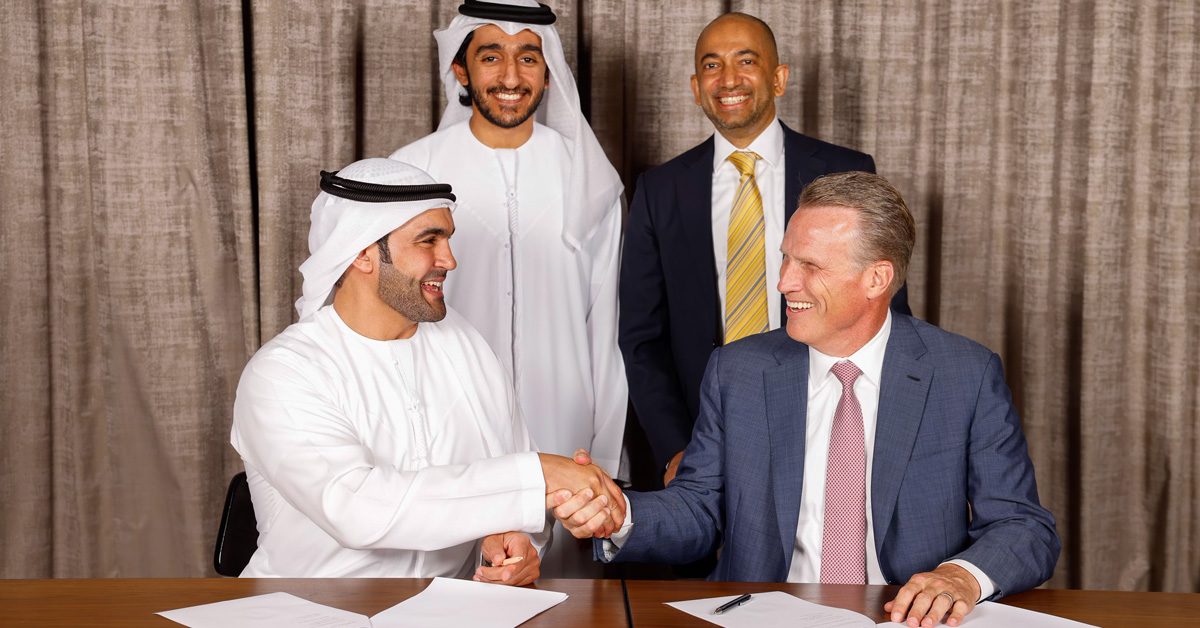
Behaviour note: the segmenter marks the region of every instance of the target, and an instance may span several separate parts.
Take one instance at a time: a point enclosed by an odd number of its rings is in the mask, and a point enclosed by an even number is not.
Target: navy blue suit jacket
[[[700,382],[711,351],[724,343],[711,226],[711,185],[714,139],[710,139],[639,177],[628,217],[622,255],[619,290],[619,343],[625,363],[630,396],[660,468],[687,445],[698,411]],[[793,132],[783,125],[786,178],[784,206],[785,222],[793,215],[802,187],[824,174],[849,171],[876,171],[871,156]],[[892,299],[894,309],[909,315],[906,286]],[[781,297],[779,308],[786,307]]]
[[[889,583],[900,584],[950,558],[962,558],[976,565],[996,583],[998,594],[1009,594],[1035,587],[1051,577],[1060,549],[1053,516],[1039,504],[1032,465],[998,355],[975,342],[913,318],[893,313],[893,326],[884,357],[870,487],[875,546],[883,575]],[[615,560],[679,563],[696,559],[724,545],[711,580],[784,581],[789,572],[798,524],[804,466],[807,410],[808,349],[781,329],[740,340],[713,352],[704,378],[699,419],[675,480],[665,489],[651,493],[627,492],[634,526]]]

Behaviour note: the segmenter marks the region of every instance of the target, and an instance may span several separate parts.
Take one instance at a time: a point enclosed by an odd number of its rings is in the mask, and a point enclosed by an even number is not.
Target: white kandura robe
[[[438,181],[451,184],[458,201],[451,247],[459,265],[445,281],[446,301],[459,311],[488,341],[512,377],[524,416],[540,451],[569,456],[578,448],[589,449],[593,460],[613,476],[617,475],[627,407],[627,384],[617,342],[617,290],[621,220],[619,197],[579,251],[563,239],[564,189],[570,169],[570,154],[561,134],[536,122],[531,138],[518,149],[490,149],[475,138],[466,119],[399,149],[390,157],[425,170]]]
[[[468,576],[480,562],[479,542],[485,535],[513,530],[530,534],[540,548],[548,535],[544,504],[545,486],[540,464],[504,373],[489,346],[451,309],[440,323],[420,323],[412,339],[373,341],[349,329],[330,305],[303,321],[292,325],[257,351],[242,374],[235,403],[232,443],[245,462],[260,535],[258,547],[242,577],[399,577]]]

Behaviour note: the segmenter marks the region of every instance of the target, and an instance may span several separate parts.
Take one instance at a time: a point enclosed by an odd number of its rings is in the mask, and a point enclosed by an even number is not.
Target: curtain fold
[[[1200,6],[1180,0],[1097,1],[881,0],[690,0],[674,3],[567,0],[550,2],[593,129],[632,194],[637,175],[702,141],[713,131],[689,91],[695,41],[704,24],[730,8],[756,14],[772,26],[790,75],[779,118],[801,132],[871,153],[914,210],[919,237],[909,275],[911,304],[918,315],[1000,352],[1028,438],[1043,502],[1055,513],[1065,548],[1051,587],[1200,591],[1200,315],[1200,209]],[[4,299],[0,304],[0,501],[0,577],[209,576],[211,551],[226,481],[241,463],[227,443],[232,403],[239,373],[252,352],[294,320],[318,170],[335,170],[361,157],[380,157],[434,130],[445,106],[431,31],[450,22],[458,3],[417,0],[339,0],[317,4],[263,0],[161,3],[18,0],[0,16],[0,271]]]

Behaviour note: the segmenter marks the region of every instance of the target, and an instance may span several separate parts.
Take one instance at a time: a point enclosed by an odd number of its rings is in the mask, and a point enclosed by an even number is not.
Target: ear
[[[874,299],[883,297],[890,300],[892,283],[895,277],[894,267],[890,261],[882,260],[869,265],[864,275],[864,280],[869,298]]]
[[[351,263],[350,268],[353,268],[365,274],[370,275],[376,270],[377,266],[376,258],[378,254],[376,245],[371,246],[359,252]]]
[[[787,82],[789,75],[789,67],[785,64],[781,64],[775,67],[773,75],[774,80],[773,93],[775,97],[783,96],[786,91]]]
[[[699,94],[699,85],[697,76],[693,74],[690,79],[691,89],[693,93],[694,97],[694,101],[697,106],[701,105]]]
[[[467,86],[469,82],[468,74],[466,68],[458,63],[457,61],[452,61],[452,69],[459,84],[463,86]],[[548,75],[547,80],[548,82]]]

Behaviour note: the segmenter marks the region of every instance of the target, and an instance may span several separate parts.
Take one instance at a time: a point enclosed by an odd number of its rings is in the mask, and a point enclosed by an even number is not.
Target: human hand
[[[606,538],[619,529],[624,522],[625,503],[622,491],[602,469],[593,463],[587,451],[579,448],[572,459],[546,454],[540,454],[547,491],[547,508],[556,508],[555,516],[560,520],[579,514],[579,519],[569,527],[565,520],[563,525],[579,538],[594,535]],[[573,528],[580,528],[606,508],[607,519],[603,525],[593,529],[591,533],[584,534],[584,530],[579,530],[580,537]]]
[[[905,621],[910,628],[931,628],[936,625],[949,613],[945,624],[952,627],[958,626],[966,615],[972,611],[980,594],[980,585],[972,574],[958,565],[948,563],[938,566],[934,571],[915,574],[900,590],[895,598],[884,605],[884,610],[890,613],[891,622]]]
[[[668,485],[675,477],[682,459],[683,451],[681,451],[674,455],[668,463],[663,478],[664,486]]]
[[[483,557],[493,565],[477,567],[473,580],[483,582],[515,586],[521,586],[532,583],[540,574],[540,557],[527,535],[517,532],[508,532],[490,535],[484,538],[481,550]],[[521,559],[514,562],[515,557]]]
[[[608,497],[604,495],[595,496],[590,488],[585,488],[573,495],[565,489],[546,494],[546,507],[553,510],[553,514],[574,537],[581,539],[592,537],[608,538],[620,527],[614,522],[612,509],[608,507]]]

